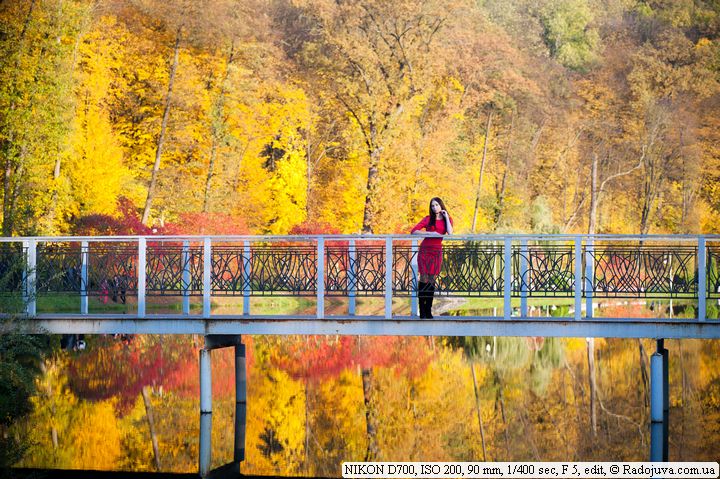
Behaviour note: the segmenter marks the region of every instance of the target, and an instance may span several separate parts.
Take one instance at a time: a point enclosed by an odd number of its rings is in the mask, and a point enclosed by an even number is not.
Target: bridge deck
[[[31,333],[74,334],[171,334],[304,335],[356,335],[447,336],[526,336],[571,337],[678,338],[720,339],[720,321],[714,320],[700,322],[696,320],[619,318],[588,319],[576,320],[565,318],[527,318],[461,317],[437,316],[432,320],[414,318],[407,316],[397,316],[390,319],[374,316],[337,316],[321,319],[311,316],[256,316],[218,315],[208,319],[178,315],[153,315],[140,318],[129,315],[91,315],[43,314],[32,319],[24,318],[2,325],[6,329],[21,330]]]

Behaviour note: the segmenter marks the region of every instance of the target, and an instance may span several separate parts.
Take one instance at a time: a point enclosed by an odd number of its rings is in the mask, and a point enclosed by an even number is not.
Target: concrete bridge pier
[[[669,411],[668,369],[669,355],[668,351],[664,346],[664,339],[657,339],[657,351],[651,357],[651,369],[650,373],[651,383],[650,414],[651,412],[651,436],[650,461],[655,462],[664,462],[668,461],[668,433]]]
[[[200,422],[199,475],[204,478],[238,477],[240,473],[240,462],[244,460],[245,454],[246,402],[247,395],[246,366],[245,346],[241,341],[241,335],[205,335],[205,348],[200,350],[199,357],[200,387]],[[235,385],[236,399],[234,433],[234,453],[232,462],[211,470],[212,392],[211,369],[211,350],[225,347],[235,347]]]

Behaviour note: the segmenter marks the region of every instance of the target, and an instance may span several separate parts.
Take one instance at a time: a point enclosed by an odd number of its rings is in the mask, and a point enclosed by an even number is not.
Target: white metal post
[[[211,290],[212,286],[211,282],[212,260],[212,249],[211,238],[205,236],[204,240],[203,255],[203,318],[208,319],[211,315]]]
[[[707,316],[706,312],[707,274],[706,249],[706,238],[701,235],[698,239],[698,288],[698,321],[705,321]]]
[[[506,237],[504,241],[504,319],[510,319],[512,315],[512,305],[511,301],[512,295],[512,238]]]
[[[182,309],[183,315],[190,315],[190,296],[189,292],[191,285],[190,260],[189,241],[183,241],[181,257],[182,271]]]
[[[89,252],[89,245],[88,241],[81,241],[81,250],[80,257],[81,255],[80,288],[80,304],[81,314],[86,315],[89,313],[88,283],[88,274]]]
[[[392,319],[392,304],[393,276],[392,257],[393,253],[392,246],[392,237],[387,237],[386,240],[385,250],[386,254],[385,261],[385,319]]]
[[[417,239],[413,239],[411,252],[412,258],[411,262],[412,278],[410,288],[411,286],[411,317],[418,317],[418,283],[419,285],[418,268],[419,242]]]
[[[32,317],[36,315],[37,301],[36,303],[37,295],[36,281],[37,277],[37,244],[36,240],[32,239],[27,242],[27,251],[26,296],[27,300],[26,305],[26,311],[28,315]]]
[[[586,318],[591,319],[593,316],[593,294],[594,272],[594,242],[592,238],[588,237],[585,247],[585,284],[586,306]]]
[[[138,318],[144,318],[146,313],[146,238],[140,237],[138,241],[138,261],[137,270],[138,288],[137,311]]]
[[[349,298],[348,307],[348,314],[352,316],[356,314],[356,305],[357,283],[357,256],[356,243],[354,239],[351,239],[349,243],[349,251],[348,279],[348,294]]]
[[[574,244],[575,273],[574,284],[575,307],[574,320],[580,320],[582,316],[581,307],[582,309],[582,292],[583,288],[582,265],[582,236],[576,236]]]
[[[325,312],[324,310],[325,288],[324,278],[325,274],[324,272],[325,260],[325,246],[324,237],[320,236],[317,240],[317,272],[316,285],[317,300],[316,315],[317,319],[324,319]]]
[[[251,290],[250,288],[251,266],[251,250],[249,241],[245,241],[243,248],[243,315],[250,315],[250,294]]]
[[[521,241],[520,264],[520,273],[521,295],[521,318],[528,318],[528,284],[530,280],[529,275],[529,251],[527,241],[528,240],[524,239]]]

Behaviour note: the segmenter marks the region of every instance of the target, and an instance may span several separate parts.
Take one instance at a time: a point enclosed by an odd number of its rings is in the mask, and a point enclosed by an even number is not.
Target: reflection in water
[[[589,428],[586,343],[584,339],[528,338],[429,338],[281,337],[244,337],[248,359],[248,406],[246,455],[242,473],[339,476],[341,462],[364,460],[370,453],[380,460],[442,460],[643,461],[648,459],[651,430],[638,340],[595,340],[599,408],[597,433]],[[198,351],[203,338],[188,336],[135,336],[132,341],[88,336],[85,351],[58,351],[46,362],[31,416],[12,430],[33,443],[20,466],[128,470],[197,472],[199,419]],[[665,343],[670,351],[670,460],[715,461],[720,455],[720,341],[670,340]],[[234,399],[233,349],[213,350],[213,467],[232,461]],[[653,353],[654,341],[642,340],[643,351]],[[153,450],[153,435],[158,443],[157,453]],[[611,314],[639,313],[619,310]],[[557,315],[569,314],[557,307]]]

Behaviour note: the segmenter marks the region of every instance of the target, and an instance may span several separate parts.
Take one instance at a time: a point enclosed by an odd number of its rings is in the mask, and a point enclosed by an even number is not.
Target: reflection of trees
[[[508,412],[506,406],[506,391],[522,389],[527,385],[533,394],[544,394],[548,387],[554,371],[560,366],[563,356],[563,350],[560,340],[556,338],[478,337],[458,337],[450,339],[450,344],[454,347],[462,349],[470,366],[476,398],[476,409],[483,445],[483,454],[486,455],[485,434],[481,411],[481,391],[485,391],[484,396],[489,396],[494,400],[496,413],[499,413],[503,425],[499,428],[504,435],[506,461],[513,457],[510,449],[511,439],[511,425],[508,420]],[[475,364],[481,364],[489,369],[488,382],[484,384],[476,384]],[[523,429],[523,437],[533,440],[527,433],[528,421],[524,411],[518,411],[517,417]],[[496,457],[483,459],[486,460],[500,460]]]
[[[8,434],[8,429],[14,422],[30,413],[32,409],[31,398],[35,391],[35,379],[40,373],[40,368],[42,352],[41,344],[37,337],[17,334],[1,334],[0,339],[0,471],[13,464],[22,457],[27,445],[13,435]]]
[[[553,372],[560,367],[563,359],[563,350],[561,342],[559,338],[545,338],[544,342],[541,348],[537,350],[533,356],[530,368],[530,387],[533,393],[540,395],[544,395],[552,378]]]
[[[330,444],[317,443],[317,435],[313,434],[313,420],[320,420],[309,415],[310,404],[318,399],[315,392],[320,382],[339,377],[345,370],[360,370],[365,414],[367,446],[365,455],[366,460],[377,459],[380,455],[380,447],[378,439],[379,425],[378,401],[382,400],[374,380],[375,368],[391,368],[398,374],[413,378],[422,374],[430,361],[431,356],[426,339],[418,337],[391,337],[306,336],[285,338],[274,346],[271,364],[287,373],[292,377],[304,383],[305,399],[305,472],[309,471],[310,463],[316,463],[317,455],[325,455],[335,447],[345,447],[341,438],[329,438]],[[272,437],[272,433],[264,433],[266,437]],[[310,440],[314,436],[316,440]]]

